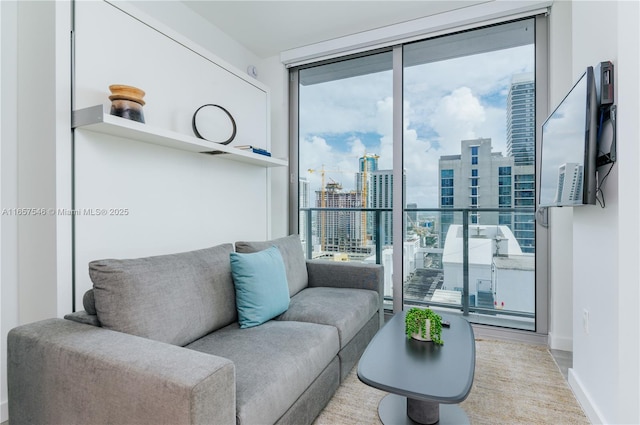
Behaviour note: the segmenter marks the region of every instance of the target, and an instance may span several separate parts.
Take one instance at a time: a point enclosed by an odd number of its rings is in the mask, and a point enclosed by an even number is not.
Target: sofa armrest
[[[10,331],[7,342],[8,356],[7,360],[8,378],[9,414],[11,423],[105,424],[110,423],[145,424],[235,424],[235,369],[233,363],[227,359],[156,341],[62,319],[50,319],[18,327]]]
[[[333,287],[363,289],[372,290],[378,292],[379,305],[378,309],[380,318],[380,327],[384,322],[384,311],[383,307],[384,295],[384,270],[382,265],[365,263],[349,262],[340,262],[325,260],[307,260],[308,284],[309,287]]]

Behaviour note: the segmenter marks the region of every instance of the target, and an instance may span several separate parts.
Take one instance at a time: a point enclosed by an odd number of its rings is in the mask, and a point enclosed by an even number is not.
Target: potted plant
[[[442,317],[429,308],[423,309],[414,307],[407,311],[405,319],[405,327],[407,338],[412,338],[427,341],[431,340],[438,345],[444,344],[441,338],[442,326]]]

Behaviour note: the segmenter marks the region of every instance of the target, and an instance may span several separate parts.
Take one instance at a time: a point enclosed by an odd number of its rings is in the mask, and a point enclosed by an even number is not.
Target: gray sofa
[[[288,308],[284,313],[257,326],[240,329],[229,257],[234,245],[226,244],[191,252],[129,260],[102,260],[89,263],[93,287],[84,297],[85,311],[69,314],[63,319],[50,319],[21,326],[11,330],[8,336],[8,379],[10,424],[307,424],[312,422],[356,363],[369,341],[382,325],[383,275],[381,265],[305,260],[298,235],[266,242],[236,242],[236,253],[258,252],[275,245],[283,257],[290,297]]]

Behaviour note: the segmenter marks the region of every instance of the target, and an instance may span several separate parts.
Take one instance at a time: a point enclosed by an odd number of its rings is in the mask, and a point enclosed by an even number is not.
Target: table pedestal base
[[[411,400],[408,404],[406,397],[394,394],[389,394],[380,401],[378,409],[379,417],[383,424],[388,425],[413,425],[421,423],[413,421],[408,415],[409,411],[407,407],[409,405],[411,410],[414,410],[422,404],[435,405],[436,409],[436,420],[439,425],[457,425],[470,424],[469,418],[462,408],[456,404],[443,404],[426,402],[418,400]],[[427,406],[427,409],[431,409],[431,413],[425,415],[432,418],[434,406]],[[420,419],[420,415],[412,414],[413,418]]]
[[[417,423],[422,424],[431,425],[436,423],[439,421],[440,403],[436,402],[419,400],[416,399],[406,398],[406,410],[407,416]]]

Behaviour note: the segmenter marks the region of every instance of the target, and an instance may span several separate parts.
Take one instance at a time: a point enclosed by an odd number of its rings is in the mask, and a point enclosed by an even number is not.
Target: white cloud
[[[352,138],[348,143],[349,147],[350,145],[350,150],[351,156],[356,157],[362,157],[366,152],[366,147],[362,141],[358,138]]]
[[[342,133],[358,131],[366,132],[375,130],[378,124],[376,119],[377,107],[376,102],[392,95],[392,82],[391,71],[331,81],[314,85],[300,87],[300,126],[307,133]]]
[[[377,110],[376,117],[377,127],[376,129],[378,133],[382,135],[376,152],[372,152],[379,155],[378,164],[378,168],[382,170],[393,168],[393,100],[390,96],[377,102]]]
[[[355,188],[355,174],[358,170],[358,158],[362,157],[366,150],[365,146],[359,138],[351,138],[347,143],[349,150],[348,152],[340,151],[329,145],[325,139],[315,136],[303,138],[300,142],[300,177],[308,179],[312,191],[318,190],[322,185],[322,177],[323,173],[325,184],[333,180],[342,184],[344,190],[351,190]]]
[[[485,119],[483,123],[479,124],[476,128],[477,137],[484,138],[492,138],[492,147],[494,152],[501,152],[506,156],[506,110],[497,108],[487,107],[485,109]]]
[[[441,145],[451,146],[452,150],[459,148],[459,144],[461,140],[473,139],[477,137],[476,128],[485,121],[485,111],[478,98],[472,92],[470,88],[464,86],[456,89],[450,94],[441,99],[433,114],[426,118],[431,126],[439,135],[439,141]]]
[[[376,131],[380,134],[387,136],[391,136],[393,133],[393,98],[389,96],[383,99],[376,102]]]

